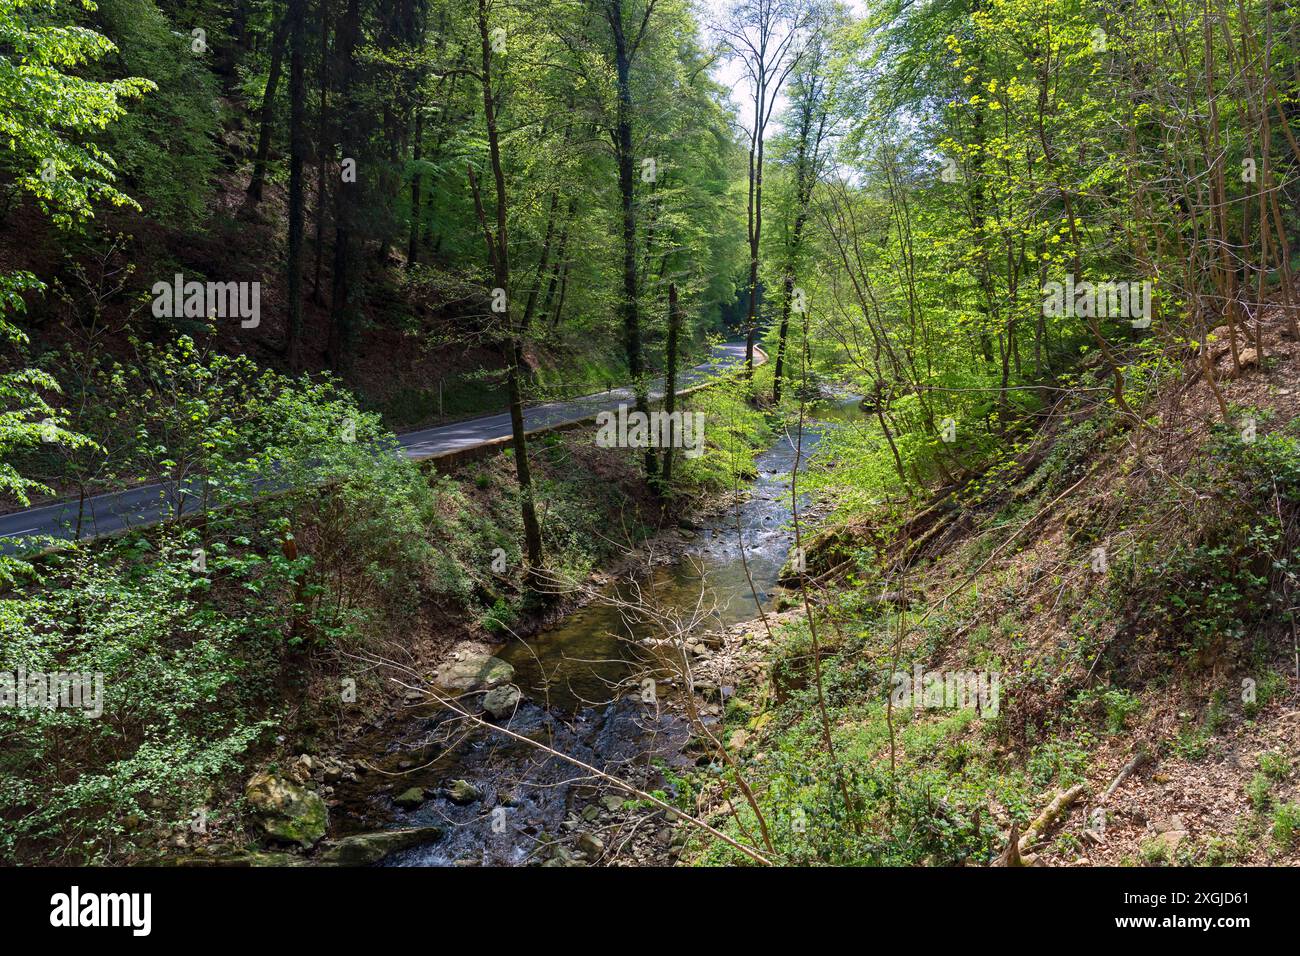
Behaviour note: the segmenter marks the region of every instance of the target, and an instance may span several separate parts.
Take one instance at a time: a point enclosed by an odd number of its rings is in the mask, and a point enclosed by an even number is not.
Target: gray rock
[[[372,864],[395,852],[440,839],[443,831],[440,827],[430,826],[373,832],[346,837],[328,845],[317,857],[318,862],[327,865],[350,866],[363,866]]]
[[[485,695],[482,702],[485,711],[493,718],[499,720],[510,717],[514,712],[521,698],[520,691],[512,685],[507,684],[492,689]]]
[[[422,787],[415,786],[407,789],[395,797],[394,801],[398,806],[406,808],[413,808],[417,807],[423,803],[425,798],[425,793]]]
[[[585,853],[593,860],[599,857],[604,851],[604,845],[602,840],[593,834],[586,831],[582,831],[576,834],[575,841],[575,845],[580,851]]]
[[[514,676],[514,668],[508,663],[492,656],[481,654],[467,654],[460,659],[451,661],[442,665],[433,675],[434,682],[442,689],[459,693],[487,690],[510,682]]]

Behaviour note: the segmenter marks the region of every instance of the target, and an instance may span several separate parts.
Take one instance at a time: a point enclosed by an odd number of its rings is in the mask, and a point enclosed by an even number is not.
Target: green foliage
[[[1026,775],[995,762],[984,744],[990,726],[970,711],[921,711],[886,707],[891,683],[870,661],[887,644],[891,623],[850,618],[838,622],[845,642],[831,650],[823,646],[824,693],[835,750],[833,759],[826,746],[811,671],[807,630],[798,622],[783,627],[778,634],[785,673],[776,677],[784,700],[760,716],[743,709],[728,715],[730,721],[765,727],[764,760],[746,763],[743,769],[758,799],[776,846],[776,860],[789,864],[858,865],[952,865],[991,862],[999,848],[997,827],[986,812],[990,800],[1007,807],[1025,823],[1034,789]],[[742,862],[737,853],[714,843],[701,860],[714,864]],[[729,828],[735,837],[757,829],[753,812],[739,803],[741,824]],[[890,770],[890,719],[896,743],[897,768]],[[728,777],[725,768],[713,766],[705,776]]]
[[[1257,811],[1264,811],[1272,802],[1272,789],[1273,783],[1267,774],[1258,771],[1252,777],[1246,788],[1246,793],[1251,806]]]
[[[132,194],[151,218],[177,229],[192,230],[206,219],[212,182],[220,161],[216,148],[219,126],[217,79],[206,66],[203,55],[192,53],[188,29],[179,32],[152,0],[98,0],[94,18],[103,33],[117,44],[116,70],[149,78],[157,90],[104,132],[103,144],[132,188]]]
[[[273,583],[265,576],[276,568],[261,566],[234,573],[219,562],[221,581],[191,570],[192,533],[164,536],[156,547],[135,541],[97,553],[73,552],[51,562],[31,591],[0,601],[0,619],[6,638],[6,666],[34,671],[96,674],[103,684],[102,717],[67,709],[0,710],[0,732],[8,742],[0,765],[7,784],[0,793],[0,852],[12,859],[18,849],[43,848],[49,858],[71,862],[109,861],[130,853],[155,827],[165,827],[168,813],[184,817],[206,803],[209,788],[221,782],[260,732],[281,649],[279,635],[256,626],[266,610],[257,598],[288,583],[282,569]],[[234,604],[222,612],[214,606],[214,587]]]
[[[1272,828],[1272,835],[1275,842],[1284,849],[1289,849],[1295,844],[1297,836],[1300,832],[1300,804],[1287,803],[1278,805],[1274,812]]]
[[[1243,701],[1243,712],[1249,718],[1253,718],[1272,701],[1285,692],[1287,685],[1286,677],[1279,672],[1271,669],[1266,671],[1261,679],[1257,682],[1255,699]]]
[[[765,381],[770,389],[770,374],[758,375],[746,386],[739,371],[728,375],[725,381],[713,387],[697,391],[687,399],[683,411],[702,412],[705,416],[703,433],[706,446],[704,454],[697,457],[687,457],[681,448],[676,450],[674,460],[675,481],[682,492],[732,490],[746,483],[755,476],[754,457],[757,451],[768,446],[774,438],[771,423],[748,400],[749,394],[760,392]]]
[[[0,600],[7,666],[35,671],[78,671],[103,675],[105,713],[97,720],[65,709],[0,711],[0,731],[9,741],[0,769],[11,782],[0,799],[0,847],[8,856],[19,849],[73,862],[122,860],[157,845],[171,820],[185,819],[234,778],[282,704],[285,681],[300,679],[306,652],[336,654],[383,636],[387,628],[401,626],[435,587],[461,585],[432,543],[451,526],[437,495],[415,466],[393,452],[393,439],[333,381],[289,380],[239,359],[203,352],[185,338],[168,345],[141,347],[134,383],[151,399],[131,422],[139,466],[202,486],[209,512],[202,526],[176,526],[55,554],[20,593]],[[327,697],[314,707],[341,706]]]
[[[1103,708],[1107,733],[1114,735],[1122,733],[1129,728],[1129,718],[1140,711],[1142,705],[1140,697],[1133,692],[1120,688],[1109,688],[1104,690],[1086,691],[1080,695],[1080,702],[1095,700]]]
[[[68,23],[76,6],[59,0],[0,0],[0,140],[7,148],[0,152],[0,174],[23,192],[34,196],[40,208],[62,227],[89,219],[96,201],[128,206],[132,201],[112,184],[115,178],[113,159],[89,140],[126,112],[123,102],[154,88],[150,82],[136,77],[101,83],[80,76],[79,69],[115,51],[114,44],[95,32]],[[6,361],[0,365],[0,491],[27,505],[31,491],[46,492],[49,488],[23,477],[13,463],[16,452],[41,441],[68,448],[85,448],[91,443],[65,428],[66,422],[45,398],[60,391],[57,380],[32,368],[14,368]],[[44,290],[44,283],[31,273],[0,274],[0,342],[22,347],[28,337],[13,324],[13,317],[25,311],[24,295]],[[11,582],[26,566],[8,556],[0,557],[0,586]],[[93,9],[93,2],[82,0],[83,9]]]
[[[67,430],[67,420],[47,401],[46,395],[59,394],[60,386],[52,376],[38,369],[24,368],[9,370],[0,365],[0,494],[12,495],[21,505],[29,504],[31,492],[49,492],[48,487],[20,473],[14,462],[24,450],[47,444],[71,449],[88,447],[91,443],[85,438]],[[9,320],[9,315],[25,312],[24,293],[42,288],[42,284],[31,273],[18,273],[8,276],[0,275],[0,341],[20,348],[28,342],[26,334]],[[13,566],[0,557],[0,583],[6,582]]]
[[[1266,751],[1260,755],[1259,762],[1260,771],[1273,780],[1283,780],[1289,775],[1291,767],[1289,758],[1283,753],[1279,751]]]
[[[75,71],[116,51],[114,44],[104,36],[70,22],[76,6],[92,11],[95,5],[87,0],[75,4],[61,0],[0,0],[0,119],[0,139],[8,148],[0,157],[0,166],[24,192],[31,194],[56,223],[67,226],[91,216],[93,204],[129,205],[132,201],[115,186],[115,163],[109,154],[88,140],[125,114],[125,102],[155,88],[150,80],[135,77],[106,81],[86,79]]]
[[[1169,862],[1169,846],[1157,837],[1146,838],[1140,845],[1139,852],[1142,861],[1147,865],[1163,865]]]

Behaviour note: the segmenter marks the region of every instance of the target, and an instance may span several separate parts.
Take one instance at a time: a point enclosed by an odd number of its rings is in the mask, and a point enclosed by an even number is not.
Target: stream
[[[574,840],[590,859],[605,853],[583,831],[615,832],[623,840],[618,789],[568,762],[529,745],[472,725],[446,711],[434,711],[408,720],[395,737],[390,726],[385,739],[368,741],[376,770],[339,792],[344,816],[338,828],[342,834],[387,826],[440,826],[441,839],[394,854],[381,865],[405,866],[566,864],[574,859]],[[647,703],[641,681],[654,665],[646,648],[662,631],[653,623],[599,597],[527,640],[515,639],[494,653],[515,668],[514,681],[525,697],[506,725],[510,730],[649,790],[672,792],[671,770],[695,765],[689,724],[676,707]],[[755,462],[757,476],[738,505],[686,532],[689,540],[681,554],[646,571],[636,583],[614,582],[603,590],[616,599],[638,592],[656,606],[695,619],[710,631],[757,618],[754,595],[767,608],[792,544],[789,478],[796,456],[791,434],[783,433]],[[863,418],[855,400],[825,402],[810,408],[803,435],[802,461],[806,462],[828,423]],[[426,788],[427,800],[405,811],[392,803],[394,792],[414,786]],[[717,722],[721,706],[706,708],[705,722]],[[659,694],[669,698],[677,689],[659,686]],[[718,702],[731,688],[712,688]]]

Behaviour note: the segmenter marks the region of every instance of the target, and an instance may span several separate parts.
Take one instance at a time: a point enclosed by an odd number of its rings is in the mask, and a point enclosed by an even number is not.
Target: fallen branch
[[[1103,804],[1134,771],[1149,759],[1149,755],[1144,745],[1139,744],[1136,753],[1124,766],[1103,793],[1098,801],[1098,805]]]
[[[700,819],[690,816],[660,799],[611,774],[531,738],[485,720],[460,706],[453,698],[446,697],[428,685],[416,686],[390,676],[392,682],[408,690],[420,691],[457,715],[477,725],[549,754],[605,780],[619,788],[666,811],[671,819],[675,817],[710,834],[756,862],[765,865],[772,865],[771,861],[753,849],[744,845]],[[409,669],[395,662],[360,654],[358,658],[376,665],[386,665],[411,673]]]
[[[1086,783],[1080,783],[1069,789],[1058,794],[1029,826],[1019,840],[1017,847],[1019,854],[1025,854],[1034,843],[1041,839],[1043,835],[1056,821],[1087,789]]]

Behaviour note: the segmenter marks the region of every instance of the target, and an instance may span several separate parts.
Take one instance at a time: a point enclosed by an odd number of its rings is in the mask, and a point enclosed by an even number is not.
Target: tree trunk
[[[351,292],[349,278],[355,195],[360,186],[360,165],[357,152],[360,139],[356,127],[358,119],[353,90],[354,53],[360,32],[360,15],[359,0],[348,0],[346,11],[340,24],[336,43],[339,63],[338,87],[340,144],[343,161],[352,160],[358,164],[356,181],[340,181],[335,188],[335,234],[328,361],[333,368],[342,369],[350,362],[353,334]]]
[[[635,408],[648,416],[649,411],[638,306],[638,274],[636,256],[636,215],[634,197],[631,71],[630,50],[622,19],[621,0],[609,0],[607,13],[614,39],[618,97],[616,129],[616,145],[622,213],[623,255],[623,300],[622,305],[626,355],[635,393]],[[656,456],[652,448],[646,448],[645,465],[647,475],[653,477],[657,469]]]
[[[577,207],[576,199],[570,199],[560,237],[556,255],[546,293],[541,306],[541,313],[545,315],[551,312],[551,304],[554,300],[557,287],[560,283],[562,272],[567,272],[567,263],[566,258],[569,232]],[[561,310],[558,306],[554,311],[551,321],[551,329],[554,330],[559,324]]]
[[[800,114],[800,134],[796,165],[796,213],[786,251],[786,265],[783,283],[782,311],[778,335],[777,353],[774,368],[773,401],[780,402],[791,307],[803,230],[808,216],[812,192],[815,181],[814,159],[808,155],[813,129],[816,90],[808,90]],[[818,151],[825,128],[826,116],[823,112],[817,135],[817,144],[814,148],[814,154]]]
[[[411,203],[408,244],[407,267],[413,267],[418,262],[421,209],[421,191],[422,177],[419,167],[422,157],[423,117],[417,106],[414,128],[414,140],[412,149],[413,169],[411,183]]]
[[[487,18],[487,0],[478,0],[478,22],[481,44],[482,72],[480,76],[491,166],[495,185],[496,203],[496,220],[495,235],[489,225],[476,178],[470,166],[469,177],[477,214],[484,233],[489,259],[497,286],[504,293],[505,309],[503,318],[509,342],[508,387],[516,474],[521,496],[521,511],[530,583],[536,584],[543,559],[540,527],[536,513],[523,417],[523,407],[520,372],[523,362],[523,352],[520,332],[512,326],[509,295],[510,281],[509,249],[507,229],[507,194],[501,157],[492,82],[492,50]]]
[[[247,192],[248,204],[254,208],[262,199],[265,173],[269,152],[274,113],[275,96],[282,70],[282,61],[290,19],[287,13],[280,21],[274,33],[268,77],[260,112],[260,130],[254,168]]]
[[[671,417],[675,410],[678,360],[678,339],[681,322],[676,283],[670,283],[668,289],[668,328],[665,379],[664,409],[668,416],[670,432],[664,454],[662,474],[662,485],[667,490],[672,478],[675,436],[672,434]]]
[[[764,154],[765,107],[767,99],[767,78],[766,43],[755,64],[755,84],[753,97],[754,115],[748,159],[748,183],[747,236],[749,247],[748,297],[746,321],[746,378],[752,377],[753,358],[758,319],[758,279],[762,217],[762,170]]]
[[[325,224],[327,198],[326,169],[332,152],[328,138],[329,128],[327,106],[329,75],[329,0],[320,0],[320,55],[317,145],[317,191],[315,221],[314,275],[313,281],[312,300],[319,305],[324,303],[321,293]]]
[[[521,324],[521,332],[526,335],[530,328],[537,304],[543,276],[549,263],[558,207],[559,196],[558,191],[552,193],[543,243],[540,251],[535,280],[528,292],[524,314]]]
[[[301,265],[304,222],[303,156],[305,147],[304,111],[304,61],[306,0],[289,0],[288,8],[290,57],[290,170],[288,216],[288,278],[287,289],[289,313],[285,355],[291,369],[296,370],[300,364],[300,345],[302,325]]]

